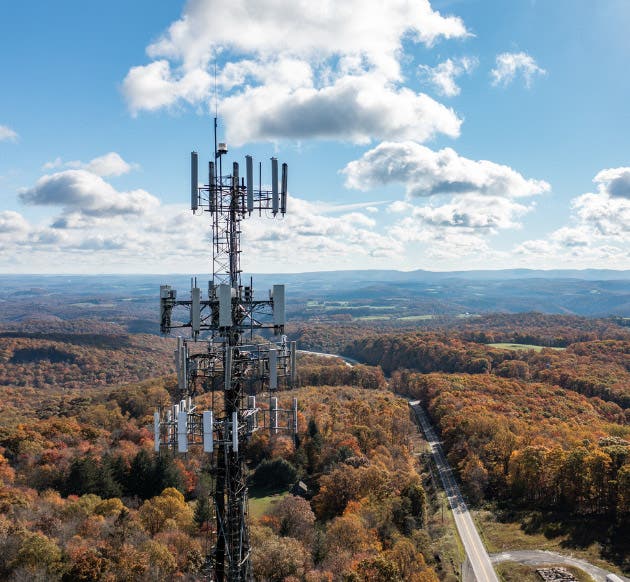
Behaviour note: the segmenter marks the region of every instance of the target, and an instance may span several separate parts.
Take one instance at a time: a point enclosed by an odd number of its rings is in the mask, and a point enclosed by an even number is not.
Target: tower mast
[[[191,209],[195,213],[209,214],[212,228],[212,278],[209,282],[207,299],[204,299],[195,279],[191,287],[190,300],[178,300],[176,291],[166,284],[160,287],[161,332],[167,334],[177,328],[190,328],[191,340],[178,338],[178,348],[175,355],[181,401],[170,409],[156,412],[154,423],[156,452],[165,447],[187,453],[189,446],[200,445],[210,456],[213,479],[212,495],[215,521],[214,544],[207,560],[215,582],[249,582],[252,578],[248,521],[248,495],[243,450],[253,432],[260,429],[297,433],[297,402],[295,398],[291,409],[279,409],[275,393],[282,386],[294,387],[296,378],[296,343],[287,341],[284,335],[285,303],[284,285],[274,285],[267,298],[255,299],[252,285],[242,286],[240,263],[241,221],[257,213],[283,216],[286,212],[287,190],[287,165],[283,163],[281,185],[278,179],[278,161],[271,157],[271,190],[254,187],[252,156],[246,156],[246,176],[240,179],[238,162],[233,162],[231,175],[222,175],[223,157],[228,153],[227,144],[217,141],[217,117],[214,121],[214,154],[208,165],[208,184],[198,185],[198,153],[191,152]],[[199,414],[191,402],[195,394],[209,391],[222,397],[217,399],[222,405]],[[244,344],[244,333],[270,329],[282,341],[256,345]],[[256,396],[267,396],[268,407],[257,407]]]

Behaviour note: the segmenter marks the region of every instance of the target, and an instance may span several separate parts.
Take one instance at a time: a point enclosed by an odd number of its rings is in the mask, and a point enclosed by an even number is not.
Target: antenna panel
[[[204,411],[202,416],[203,430],[203,450],[208,453],[212,453],[214,449],[213,428],[213,411]]]
[[[191,291],[191,323],[193,335],[195,338],[199,334],[201,322],[201,305],[200,307],[201,292],[200,288],[194,287]]]
[[[235,410],[232,414],[232,447],[234,452],[237,452],[239,450],[239,446],[238,433],[239,433],[238,426],[238,412]]]
[[[279,208],[279,203],[278,180],[278,162],[277,158],[273,157],[271,158],[272,172],[272,211],[273,215],[277,215]]]
[[[286,213],[287,205],[287,194],[288,166],[285,162],[282,165],[281,197],[280,202],[280,210],[283,215]]]
[[[248,155],[246,157],[246,170],[247,192],[247,209],[249,213],[253,212],[254,208],[254,194],[253,171],[253,161],[252,156]]]
[[[191,210],[196,211],[198,208],[198,154],[194,150],[191,154]]]
[[[188,452],[188,436],[187,423],[188,417],[187,412],[183,411],[179,411],[177,417],[177,434],[178,452],[183,453]]]
[[[218,287],[219,311],[219,327],[228,327],[232,326],[232,290],[230,285],[226,284],[220,284]]]

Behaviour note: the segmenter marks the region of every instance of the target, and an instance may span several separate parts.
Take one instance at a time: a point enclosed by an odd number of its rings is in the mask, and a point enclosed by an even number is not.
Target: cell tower
[[[287,213],[287,164],[283,164],[280,185],[277,158],[271,158],[271,189],[262,189],[262,164],[258,165],[258,187],[254,183],[254,164],[251,156],[246,156],[245,177],[240,177],[238,163],[233,162],[231,175],[223,175],[223,158],[228,150],[225,143],[217,143],[217,118],[214,122],[214,158],[208,162],[208,184],[199,186],[197,152],[191,152],[191,208],[194,214],[209,215],[212,227],[212,278],[209,283],[205,299],[195,279],[191,282],[190,299],[177,299],[177,292],[168,285],[160,286],[161,333],[167,334],[178,328],[190,328],[191,339],[179,337],[175,356],[180,400],[168,409],[156,411],[154,417],[155,449],[169,448],[185,454],[192,447],[199,447],[209,456],[213,483],[212,492],[215,525],[212,548],[208,558],[211,579],[217,582],[248,582],[252,579],[248,522],[248,494],[242,450],[256,430],[297,433],[297,400],[293,398],[292,409],[280,409],[275,395],[279,388],[296,386],[296,342],[288,342],[284,335],[285,317],[285,285],[274,285],[267,298],[255,298],[252,282],[243,287],[241,279],[240,256],[241,221],[255,214],[275,217]],[[246,334],[252,343],[254,331],[271,329],[282,341],[261,344],[245,343]],[[193,402],[194,396],[205,392],[212,392],[212,409],[198,412]],[[268,405],[257,407],[257,398]]]

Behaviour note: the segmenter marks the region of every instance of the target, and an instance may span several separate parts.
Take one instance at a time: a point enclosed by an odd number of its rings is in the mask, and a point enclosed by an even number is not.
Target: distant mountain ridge
[[[589,269],[581,270],[565,270],[506,269],[467,271],[435,271],[357,270],[267,274],[253,274],[255,297],[264,297],[273,283],[286,283],[290,317],[301,319],[345,315],[354,319],[378,319],[426,315],[458,315],[496,312],[515,313],[531,311],[603,317],[609,316],[630,317],[630,270]],[[121,315],[143,321],[141,329],[152,329],[157,315],[159,284],[170,284],[182,295],[189,292],[192,276],[178,274],[146,275],[0,275],[0,305],[4,304],[6,313],[2,319],[15,321],[24,316],[97,317],[107,321],[120,321]],[[206,294],[208,275],[197,274],[198,284]],[[251,274],[243,273],[243,284],[247,285]]]

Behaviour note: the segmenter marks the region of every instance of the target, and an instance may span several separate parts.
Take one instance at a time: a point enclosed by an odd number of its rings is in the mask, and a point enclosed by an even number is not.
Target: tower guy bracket
[[[241,221],[253,216],[284,216],[287,210],[287,164],[282,164],[280,176],[277,158],[271,158],[271,188],[262,188],[262,164],[258,166],[258,185],[254,183],[254,163],[251,155],[245,158],[245,176],[241,176],[239,164],[234,161],[229,175],[223,175],[223,159],[228,150],[225,143],[217,143],[217,118],[214,122],[214,156],[208,163],[207,184],[199,185],[198,152],[191,152],[191,211],[210,217],[212,236],[212,277],[203,291],[193,278],[189,297],[179,298],[176,290],[167,285],[160,286],[160,330],[165,335],[177,329],[189,329],[190,338],[179,337],[175,354],[179,399],[169,407],[154,412],[155,450],[169,449],[184,454],[196,448],[209,456],[212,476],[212,496],[214,512],[213,544],[208,559],[209,578],[218,582],[251,582],[252,578],[248,521],[248,496],[243,453],[252,434],[258,430],[297,434],[298,404],[294,398],[290,408],[280,408],[276,394],[282,388],[296,386],[296,343],[287,341],[285,334],[285,286],[275,284],[264,297],[255,297],[252,280],[246,285],[242,285],[240,264],[241,244]],[[212,392],[212,408],[200,412],[194,403],[195,395]],[[278,340],[261,343],[253,343],[254,331],[271,330]]]

